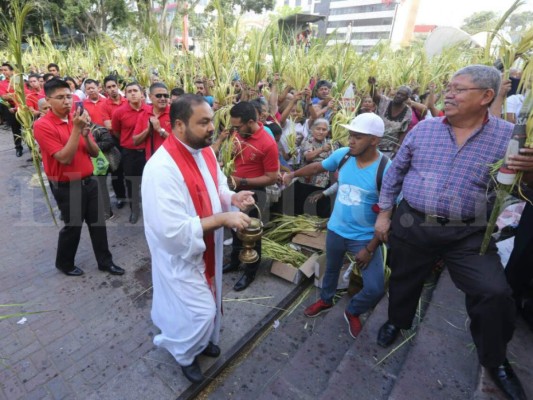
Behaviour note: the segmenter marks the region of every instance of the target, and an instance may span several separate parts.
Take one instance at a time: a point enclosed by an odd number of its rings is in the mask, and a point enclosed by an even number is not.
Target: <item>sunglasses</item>
[[[170,96],[169,94],[159,93],[160,94],[155,94],[154,96],[159,99],[164,98],[168,99]]]

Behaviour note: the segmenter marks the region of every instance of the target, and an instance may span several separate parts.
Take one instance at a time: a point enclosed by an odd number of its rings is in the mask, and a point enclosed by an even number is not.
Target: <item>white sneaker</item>
[[[224,240],[223,244],[226,246],[232,245],[233,241],[233,238],[229,238],[229,239]]]

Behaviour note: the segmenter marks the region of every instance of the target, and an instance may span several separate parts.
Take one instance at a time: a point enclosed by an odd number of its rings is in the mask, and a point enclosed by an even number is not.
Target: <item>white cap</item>
[[[355,117],[349,124],[339,124],[344,128],[348,129],[349,131],[363,134],[367,134],[372,135],[378,137],[383,137],[385,128],[382,118],[377,115],[373,113],[363,113]]]

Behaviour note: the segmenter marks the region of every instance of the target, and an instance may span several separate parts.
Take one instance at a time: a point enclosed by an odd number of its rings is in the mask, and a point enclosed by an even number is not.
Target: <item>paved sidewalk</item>
[[[54,268],[58,229],[54,226],[40,189],[31,178],[34,171],[26,148],[22,158],[16,158],[10,131],[0,129],[0,201],[1,206],[0,217],[0,304],[25,303],[22,307],[0,307],[0,315],[23,311],[48,311],[44,313],[26,316],[26,323],[16,323],[22,318],[0,319],[0,399],[174,399],[190,385],[171,355],[153,346],[152,337],[159,332],[150,319],[151,297],[150,259],[141,221],[135,226],[128,223],[129,209],[113,210],[117,217],[108,225],[108,236],[115,263],[128,271],[123,277],[117,277],[98,271],[86,227],[83,232],[75,263],[86,272],[83,277],[66,277]],[[264,268],[252,286],[239,296],[230,289],[239,275],[235,273],[224,277],[225,317],[222,347],[223,352],[234,344],[264,316],[292,289],[293,285],[272,276]],[[241,298],[262,297],[266,299],[243,303],[229,300]],[[202,360],[202,365],[205,369],[213,360]]]

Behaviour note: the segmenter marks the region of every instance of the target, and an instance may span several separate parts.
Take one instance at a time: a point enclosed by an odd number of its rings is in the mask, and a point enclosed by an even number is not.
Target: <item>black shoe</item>
[[[237,282],[234,286],[233,290],[237,291],[241,291],[245,289],[254,281],[255,277],[255,273],[252,274],[250,273],[245,272]]]
[[[383,324],[378,333],[377,344],[382,347],[387,347],[391,345],[395,340],[399,334],[401,329],[397,327],[388,321],[384,324]]]
[[[509,400],[526,400],[526,396],[522,386],[518,378],[515,374],[507,359],[503,364],[497,367],[487,368],[489,374],[496,385],[506,396]]]
[[[118,199],[116,205],[117,209],[122,209],[124,207],[125,203],[125,201],[121,199]]]
[[[132,224],[136,224],[138,220],[139,216],[138,213],[134,212],[131,212],[129,219],[129,222]]]
[[[17,148],[16,151],[16,157],[21,157],[23,154],[23,149],[21,148]]]
[[[66,275],[69,276],[80,276],[84,274],[83,270],[75,266],[72,269],[68,270],[64,270],[60,268],[57,268]]]
[[[126,271],[122,268],[116,265],[112,264],[111,266],[105,267],[99,267],[97,268],[101,271],[108,272],[113,275],[123,275],[125,272]]]
[[[192,364],[188,366],[181,366],[182,371],[184,375],[187,379],[193,383],[201,383],[205,378],[202,372],[198,363],[197,359],[195,358]]]
[[[219,356],[221,352],[220,347],[216,345],[211,342],[209,342],[207,346],[202,352],[201,354],[206,356],[215,358]]]
[[[223,273],[225,273],[235,271],[239,269],[240,264],[236,264],[229,262],[231,263],[224,264],[222,269]]]

